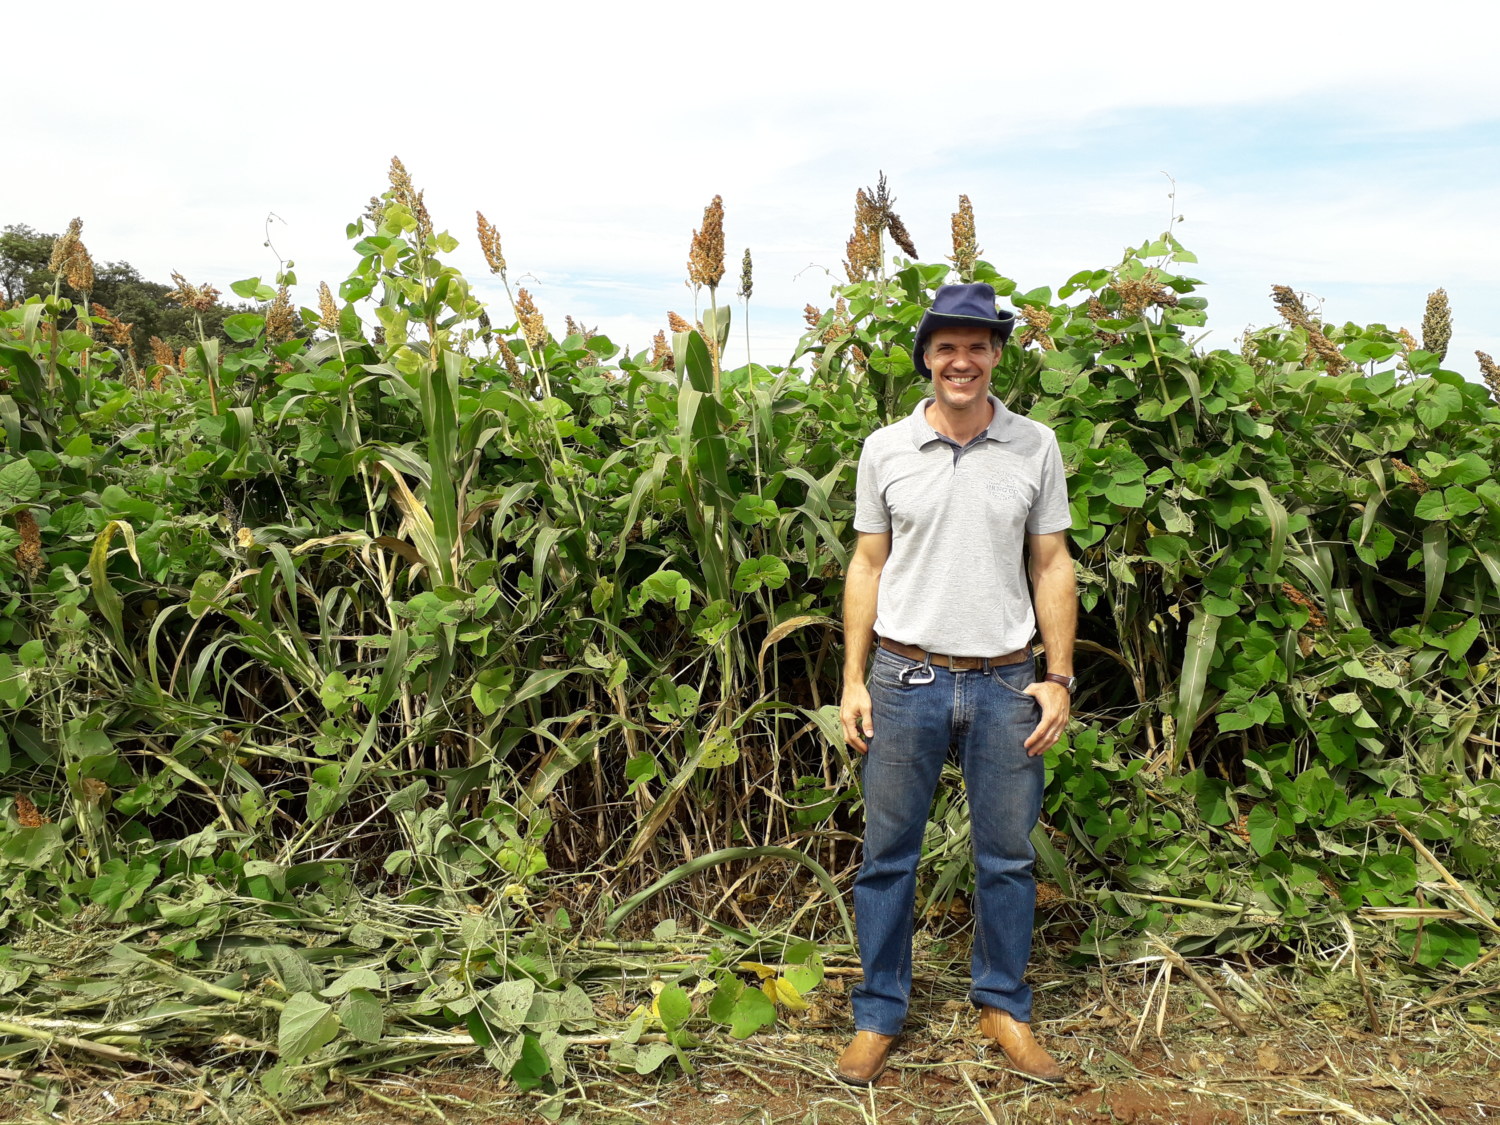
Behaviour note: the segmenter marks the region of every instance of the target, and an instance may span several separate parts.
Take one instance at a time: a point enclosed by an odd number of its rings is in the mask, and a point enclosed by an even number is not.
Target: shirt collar
[[[988,395],[987,399],[993,410],[992,418],[987,428],[979,436],[984,440],[1007,442],[1012,439],[1014,414],[994,395]],[[929,397],[919,401],[910,417],[914,444],[918,450],[933,440],[939,440],[940,436],[926,420],[925,411],[934,400]]]

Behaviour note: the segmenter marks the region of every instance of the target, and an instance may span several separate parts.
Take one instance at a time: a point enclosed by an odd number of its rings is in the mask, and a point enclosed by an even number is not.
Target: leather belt
[[[924,662],[930,661],[933,666],[956,670],[984,670],[991,666],[1022,663],[1032,655],[1029,647],[1016,650],[1010,653],[994,657],[961,657],[930,653],[915,646],[911,646],[882,637],[878,640],[881,648],[909,659]]]

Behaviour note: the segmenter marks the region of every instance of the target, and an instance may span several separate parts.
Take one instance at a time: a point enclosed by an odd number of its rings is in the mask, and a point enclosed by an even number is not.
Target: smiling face
[[[934,330],[927,341],[924,353],[927,364],[931,371],[935,404],[944,413],[959,416],[987,406],[991,373],[1000,357],[989,327],[976,325],[965,327],[945,327]]]

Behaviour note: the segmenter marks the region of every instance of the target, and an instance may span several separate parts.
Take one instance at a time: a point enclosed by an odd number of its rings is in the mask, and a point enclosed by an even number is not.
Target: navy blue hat
[[[995,291],[988,283],[972,283],[940,286],[936,291],[932,307],[924,313],[917,330],[913,358],[916,369],[926,378],[932,375],[923,355],[929,335],[939,328],[983,326],[999,332],[1002,347],[1013,331],[1016,317],[1014,311],[997,309]]]

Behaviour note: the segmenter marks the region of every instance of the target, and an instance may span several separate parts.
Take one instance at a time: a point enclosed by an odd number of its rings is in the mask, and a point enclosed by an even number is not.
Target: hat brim
[[[1014,329],[1016,316],[1012,310],[998,310],[994,318],[926,312],[918,326],[914,345],[913,360],[916,370],[926,378],[931,378],[931,371],[926,362],[924,354],[927,340],[934,331],[948,327],[983,327],[1000,334],[1002,347],[1007,343]]]

